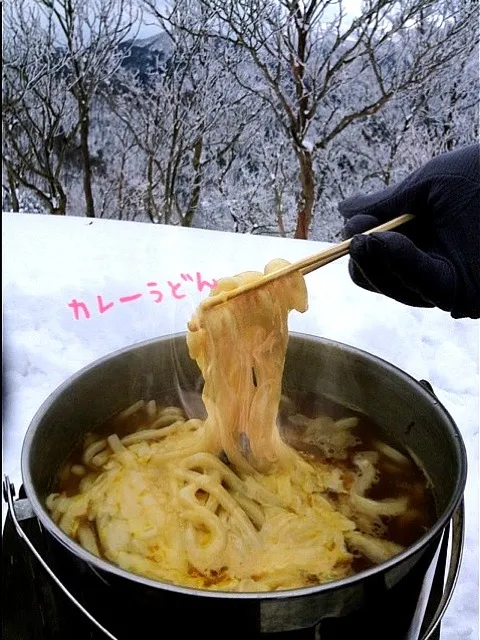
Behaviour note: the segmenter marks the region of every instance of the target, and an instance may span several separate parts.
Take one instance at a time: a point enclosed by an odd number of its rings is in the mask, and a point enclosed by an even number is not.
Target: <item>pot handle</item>
[[[8,505],[8,510],[12,518],[13,523],[19,536],[39,562],[43,568],[62,591],[79,610],[101,631],[111,640],[118,640],[118,638],[111,633],[98,622],[67,589],[42,557],[21,527],[16,516],[13,499],[15,492],[13,484],[10,482],[9,477],[5,475],[3,482],[3,496]]]
[[[422,379],[420,381],[419,379],[419,384],[426,389],[429,393],[435,397],[436,397],[436,395],[432,386],[428,380]]]
[[[451,600],[458,579],[463,552],[465,532],[465,512],[464,501],[463,498],[453,515],[449,526],[450,530],[450,536],[446,536],[442,541],[441,546],[447,546],[449,541],[448,537],[451,537],[451,547],[448,570],[442,592],[442,596],[428,627],[420,637],[420,640],[430,640],[441,621]]]

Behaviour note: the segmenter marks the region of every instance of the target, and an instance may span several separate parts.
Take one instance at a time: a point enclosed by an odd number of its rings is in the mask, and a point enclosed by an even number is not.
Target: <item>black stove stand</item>
[[[157,606],[142,597],[142,601],[136,601],[132,595],[107,584],[82,564],[72,568],[72,556],[48,534],[44,533],[37,519],[33,518],[22,522],[22,527],[41,554],[49,563],[70,591],[100,623],[120,640],[204,640],[236,640],[324,640],[405,640],[419,597],[421,580],[404,581],[386,596],[380,593],[373,605],[345,618],[324,620],[315,628],[291,632],[270,634],[255,634],[242,632],[242,628],[249,628],[247,620],[241,620],[219,602],[217,619],[210,615],[207,621],[202,611],[194,611],[187,607],[174,611],[179,606],[174,599],[165,610],[164,603]],[[17,534],[10,514],[8,514],[3,533],[3,601],[2,640],[103,640],[107,638],[64,594],[47,574]],[[446,552],[440,557],[424,620],[424,626],[430,621],[442,595],[446,558]],[[440,640],[439,626],[429,640]],[[162,611],[169,611],[169,623]],[[178,620],[178,625],[174,629],[171,620]]]

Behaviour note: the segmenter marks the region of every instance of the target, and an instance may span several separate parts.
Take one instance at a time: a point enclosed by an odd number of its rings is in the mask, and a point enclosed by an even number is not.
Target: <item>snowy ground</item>
[[[185,330],[186,323],[201,298],[207,296],[212,279],[252,269],[261,269],[271,259],[278,256],[292,261],[319,251],[325,245],[318,243],[131,223],[3,213],[4,424],[3,429],[3,468],[18,489],[21,483],[20,455],[23,436],[34,414],[49,394],[65,379],[100,356],[144,339]],[[349,281],[345,258],[307,276],[310,306],[305,315],[291,313],[290,330],[327,337],[364,349],[393,363],[417,379],[427,379],[456,422],[464,438],[469,458],[469,476],[465,493],[467,525],[465,554],[459,581],[442,626],[442,640],[476,640],[478,636],[478,513],[479,325],[477,321],[452,319],[441,311],[408,308],[380,296],[363,291]]]

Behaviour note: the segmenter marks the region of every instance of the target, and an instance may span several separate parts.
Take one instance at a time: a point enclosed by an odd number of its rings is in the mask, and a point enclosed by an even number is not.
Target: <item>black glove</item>
[[[407,305],[419,307],[437,307],[451,313],[453,318],[480,318],[480,145],[475,144],[437,156],[411,174],[401,183],[376,193],[348,198],[339,204],[340,213],[346,219],[343,233],[345,238],[352,237],[404,213],[413,213],[416,218],[393,231],[353,237],[350,247],[349,271],[354,282],[365,289],[376,291]]]

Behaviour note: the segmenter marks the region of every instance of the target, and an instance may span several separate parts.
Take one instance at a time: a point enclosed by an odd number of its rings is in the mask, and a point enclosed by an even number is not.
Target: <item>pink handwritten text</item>
[[[156,305],[169,298],[179,300],[186,298],[193,287],[199,292],[203,292],[205,288],[212,289],[217,285],[217,280],[213,279],[209,280],[205,280],[200,272],[196,272],[195,276],[185,273],[180,273],[180,280],[167,280],[165,286],[161,287],[157,281],[150,281],[146,283],[147,291],[145,292],[140,291],[114,299],[109,298],[103,295],[96,295],[94,304],[89,308],[85,301],[80,301],[74,298],[66,305],[72,310],[74,320],[80,320],[89,319],[98,314],[102,315],[109,311],[115,306],[117,302],[122,305],[136,302],[146,293],[150,295],[150,298]]]

